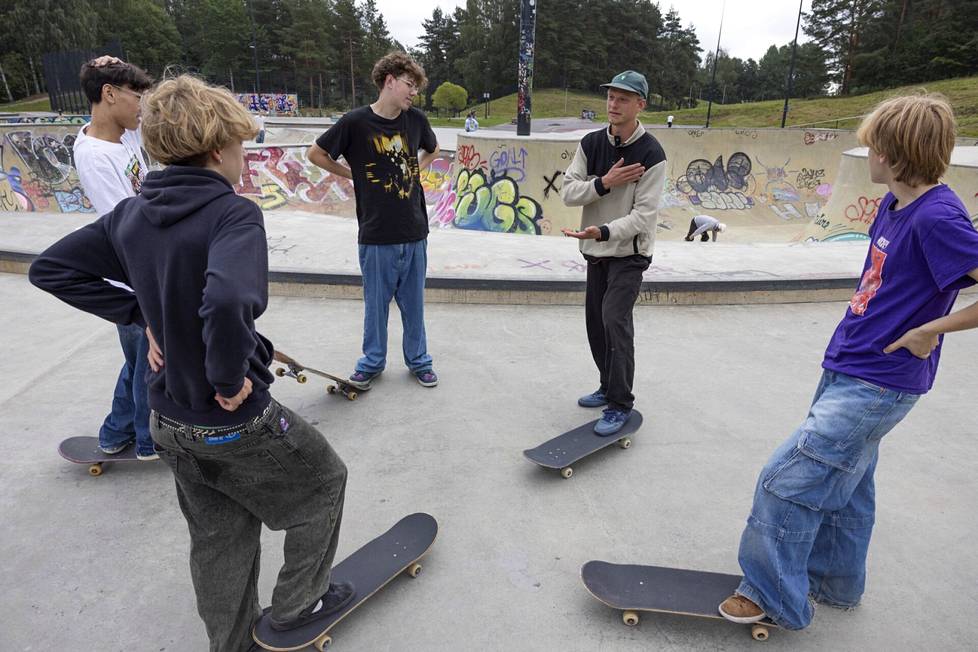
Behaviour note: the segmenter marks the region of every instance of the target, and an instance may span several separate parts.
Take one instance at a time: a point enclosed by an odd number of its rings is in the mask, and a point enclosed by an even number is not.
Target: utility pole
[[[536,0],[521,0],[518,74],[517,136],[529,136],[531,132],[531,105],[532,83],[535,36],[535,26],[537,7]]]
[[[709,129],[713,99],[715,92],[715,82],[722,32],[722,28],[725,10],[725,1],[722,7],[720,27],[714,59],[710,87],[710,97],[709,101],[705,127]]]
[[[250,18],[252,35],[252,42],[251,46],[253,50],[253,56],[255,76],[255,94],[260,96],[260,76],[258,62],[256,29],[252,5],[250,0],[248,0],[247,4]]]
[[[789,108],[789,99],[792,91],[793,83],[793,77],[796,60],[797,46],[797,42],[802,12],[802,6],[804,0],[800,0],[794,41],[792,47],[792,52],[788,74],[786,82],[786,91],[781,125],[781,129],[785,128],[787,116]]]
[[[351,108],[356,109],[355,90],[355,80],[354,67],[353,48],[352,35],[349,35],[350,52],[351,96]]]

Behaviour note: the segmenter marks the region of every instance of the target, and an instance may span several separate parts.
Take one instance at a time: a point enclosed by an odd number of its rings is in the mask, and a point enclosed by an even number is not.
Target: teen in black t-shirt
[[[348,113],[317,139],[316,144],[335,161],[342,157],[346,159],[354,181],[360,244],[398,244],[421,240],[428,235],[428,222],[423,192],[419,177],[418,149],[434,153],[438,148],[436,138],[425,115],[417,108],[410,108],[391,120],[379,115],[368,105]]]
[[[331,173],[353,180],[359,226],[359,258],[363,282],[365,307],[363,353],[349,382],[362,390],[369,389],[372,381],[386,366],[388,313],[391,299],[396,299],[402,316],[403,332],[402,348],[405,363],[422,386],[433,387],[438,382],[427,347],[423,316],[428,224],[420,171],[429,165],[439,151],[436,138],[425,115],[412,107],[412,100],[427,81],[423,69],[410,57],[401,51],[385,56],[375,64],[372,77],[380,92],[377,102],[346,114],[310,147],[308,159]],[[342,156],[350,167],[336,162]]]

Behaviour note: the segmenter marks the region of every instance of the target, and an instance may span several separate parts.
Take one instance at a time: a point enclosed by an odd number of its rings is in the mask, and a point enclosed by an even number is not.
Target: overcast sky
[[[676,6],[684,25],[694,24],[704,54],[715,49],[720,25],[721,8],[725,5],[721,47],[734,57],[759,59],[771,44],[783,45],[793,41],[798,9],[798,0],[676,0],[672,2],[660,0],[659,5],[664,14],[672,6]],[[418,37],[422,32],[422,21],[430,16],[435,7],[439,6],[448,14],[457,6],[465,6],[464,0],[377,0],[377,6],[386,19],[390,32],[395,38],[409,47],[415,46]],[[559,7],[560,0],[539,0],[539,12]],[[810,0],[803,0],[804,11],[810,8]],[[807,41],[802,31],[799,36],[800,43]]]

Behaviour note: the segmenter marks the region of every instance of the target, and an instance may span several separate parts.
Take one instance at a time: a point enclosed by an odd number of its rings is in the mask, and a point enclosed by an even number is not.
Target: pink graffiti
[[[346,195],[352,188],[352,184],[347,180],[324,173],[321,179],[314,183],[305,173],[306,166],[303,161],[296,160],[292,154],[279,147],[269,147],[253,152],[248,152],[245,157],[246,168],[243,172],[241,182],[235,189],[241,195],[264,196],[261,186],[263,173],[290,196],[297,196],[305,202],[314,203],[321,202],[332,193]]]

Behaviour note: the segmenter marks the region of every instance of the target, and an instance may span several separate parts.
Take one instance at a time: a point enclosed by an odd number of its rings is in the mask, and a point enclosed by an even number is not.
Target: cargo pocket
[[[818,511],[822,510],[828,498],[834,494],[840,482],[853,473],[857,467],[862,453],[861,447],[843,449],[838,447],[835,442],[825,438],[812,431],[805,431],[801,436],[792,454],[763,481],[763,488],[778,497]]]

